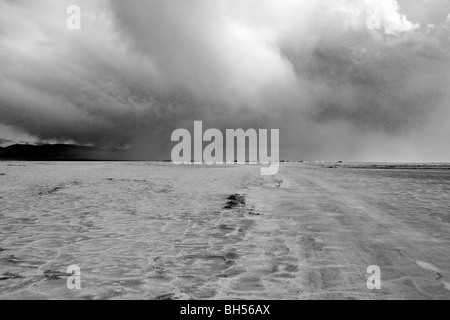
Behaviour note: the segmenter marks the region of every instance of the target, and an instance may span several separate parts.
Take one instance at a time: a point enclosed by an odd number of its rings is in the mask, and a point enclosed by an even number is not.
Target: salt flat
[[[260,177],[258,166],[175,166],[171,164],[138,162],[0,162],[0,299],[324,299],[448,299],[450,282],[450,171],[439,167],[374,169],[363,165],[353,167],[285,163],[276,177]],[[371,264],[381,267],[382,290],[369,290],[366,285],[367,269]],[[81,290],[68,290],[66,268],[75,264],[81,268]],[[245,205],[224,209],[231,194],[245,194]]]

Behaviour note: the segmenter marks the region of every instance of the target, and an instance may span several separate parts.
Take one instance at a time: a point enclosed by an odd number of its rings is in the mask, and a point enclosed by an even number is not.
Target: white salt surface
[[[278,176],[261,178],[258,166],[176,166],[160,163],[0,162],[0,299],[223,299],[233,298],[269,299],[450,299],[450,256],[449,191],[450,171],[428,170],[373,170],[293,164],[283,165]],[[373,291],[366,288],[367,269],[371,264],[381,267],[382,289]],[[81,267],[81,290],[68,290],[66,270],[71,264]],[[224,209],[228,196],[237,193],[246,195],[246,203],[231,209]]]

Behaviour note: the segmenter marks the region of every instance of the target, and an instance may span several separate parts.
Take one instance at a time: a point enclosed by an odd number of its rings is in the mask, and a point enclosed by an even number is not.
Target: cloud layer
[[[283,158],[365,160],[450,161],[448,138],[450,134],[449,92],[450,76],[450,30],[446,21],[450,6],[446,1],[427,2],[424,9],[389,0],[284,0],[181,0],[87,1],[17,0],[0,2],[0,133],[21,132],[45,141],[64,141],[101,146],[131,146],[152,158],[167,158],[171,150],[170,135],[175,128],[192,126],[194,120],[203,120],[206,127],[225,128],[280,128]],[[66,29],[66,8],[73,3],[81,7],[82,30]],[[368,20],[374,13],[380,17],[380,30],[368,29]]]

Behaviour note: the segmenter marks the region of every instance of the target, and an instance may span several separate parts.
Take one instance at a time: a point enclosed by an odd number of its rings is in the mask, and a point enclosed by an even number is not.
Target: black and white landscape
[[[163,300],[218,299],[450,299],[450,1],[439,0],[0,0],[0,299],[144,299]],[[277,175],[261,176],[260,165],[242,164],[172,164],[173,131],[186,128],[196,141],[194,122],[202,121],[203,129],[279,130],[279,169]],[[80,288],[71,287],[73,265],[79,270]],[[199,150],[209,145],[205,140]]]

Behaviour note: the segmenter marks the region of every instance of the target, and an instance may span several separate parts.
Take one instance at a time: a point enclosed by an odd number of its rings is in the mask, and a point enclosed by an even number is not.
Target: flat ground
[[[355,166],[284,164],[276,177],[259,177],[259,167],[249,166],[207,167],[149,163],[87,163],[1,162],[0,170],[0,299],[220,299],[236,298],[261,299],[450,299],[450,171],[442,167],[405,168],[401,167],[372,168],[367,164]],[[81,270],[81,290],[69,290],[66,285],[69,265],[78,265]],[[367,289],[367,267],[377,265],[381,270],[381,290]],[[228,196],[238,193],[245,196],[245,202],[229,209],[225,208]]]
[[[448,196],[450,187],[450,171],[438,169],[391,169],[387,170],[356,168],[298,165],[285,165],[276,184],[281,186],[275,192],[269,181],[251,197],[264,217],[259,224],[259,239],[264,238],[266,243],[259,259],[266,257],[266,263],[276,265],[280,275],[285,275],[286,279],[279,280],[286,292],[297,292],[300,298],[337,299],[345,298],[366,299],[450,299],[450,201]],[[366,284],[367,266],[376,265],[381,269],[381,290],[369,291]]]

